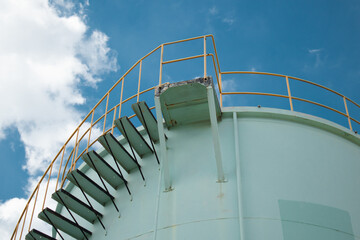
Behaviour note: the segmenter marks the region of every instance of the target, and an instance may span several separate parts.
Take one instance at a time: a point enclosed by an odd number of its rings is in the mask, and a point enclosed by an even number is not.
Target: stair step
[[[144,127],[146,127],[152,140],[156,143],[159,139],[159,135],[158,132],[157,121],[148,106],[145,101],[141,101],[143,102],[139,102],[132,104],[132,108],[138,118]]]
[[[106,135],[100,136],[98,140],[108,153],[113,156],[116,161],[121,165],[123,169],[129,173],[133,168],[139,167],[138,165],[133,158],[117,140],[111,133],[107,133]]]
[[[126,180],[116,171],[97,153],[95,151],[91,151],[87,153],[82,155],[83,160],[92,168],[95,170],[97,170],[102,177],[115,189],[119,188],[118,187],[126,182]]]
[[[68,219],[56,212],[48,208],[46,208],[41,212],[39,214],[39,218],[44,221],[52,225],[58,229],[79,240],[85,239],[83,232],[84,232],[87,237],[91,237],[91,232],[83,227],[79,226],[74,222]]]
[[[129,144],[133,147],[140,157],[144,156],[144,155],[149,153],[153,153],[153,151],[151,148],[142,136],[128,118],[129,117],[123,117],[121,118],[116,120],[115,123],[116,126],[127,140],[128,140]]]
[[[56,240],[56,239],[45,234],[35,229],[33,229],[25,236],[25,240]]]
[[[59,204],[64,205],[64,204],[71,210],[88,221],[92,223],[97,219],[97,216],[102,218],[102,214],[97,211],[82,201],[63,189],[61,189],[56,192],[52,194],[52,198],[58,202]]]
[[[68,174],[68,175],[67,179],[74,184],[79,187],[85,192],[102,205],[105,206],[106,203],[112,199],[114,199],[114,197],[105,191],[105,190],[92,180],[83,173],[77,169]]]

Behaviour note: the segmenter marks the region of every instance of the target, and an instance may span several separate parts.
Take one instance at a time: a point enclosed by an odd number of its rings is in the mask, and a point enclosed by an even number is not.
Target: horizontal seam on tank
[[[360,239],[360,236],[357,236],[353,234],[337,229],[328,227],[315,224],[304,222],[291,220],[283,219],[270,218],[260,217],[244,217],[244,219],[255,219],[270,220],[286,222],[298,223],[301,224],[315,226],[321,228],[327,229],[339,232],[352,236],[358,239]]]
[[[129,240],[138,238],[144,235],[150,234],[154,232],[155,231],[150,231],[145,233],[144,233],[128,238],[123,239],[125,240]]]
[[[234,219],[238,219],[238,217],[230,217],[228,218],[222,218],[206,219],[194,221],[182,223],[171,225],[161,228],[157,229],[160,230],[162,230],[174,227],[185,225],[193,223],[205,222],[210,221],[223,220]],[[155,232],[154,231],[150,231],[145,233],[144,233],[128,238],[127,238],[123,240],[128,240],[135,239],[144,235],[151,233]]]
[[[227,218],[222,218],[206,219],[193,221],[182,223],[171,225],[161,228],[157,229],[160,230],[161,230],[174,227],[178,226],[185,225],[193,223],[205,222],[210,221],[222,220],[233,219],[238,219],[238,217],[231,217]]]

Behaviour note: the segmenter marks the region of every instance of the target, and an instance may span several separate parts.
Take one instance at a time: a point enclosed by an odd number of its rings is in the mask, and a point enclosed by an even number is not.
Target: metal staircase
[[[217,183],[226,181],[223,169],[217,122],[222,116],[223,98],[227,97],[238,102],[237,97],[250,95],[259,97],[260,102],[267,102],[268,97],[288,100],[291,115],[298,117],[299,113],[295,112],[293,101],[330,111],[347,120],[350,132],[345,134],[340,129],[338,134],[353,141],[358,141],[357,132],[353,133],[353,126],[360,127],[360,121],[354,117],[360,108],[360,104],[329,88],[300,78],[274,73],[246,71],[221,71],[214,38],[211,34],[192,38],[163,43],[141,58],[120,77],[89,112],[69,137],[51,161],[31,193],[20,215],[10,239],[15,240],[23,239],[26,231],[26,240],[53,238],[33,228],[33,215],[46,206],[48,192],[56,192],[51,196],[59,203],[55,213],[46,208],[39,216],[53,227],[52,236],[60,236],[64,225],[73,226],[73,235],[78,239],[88,239],[91,233],[80,227],[79,223],[92,231],[93,239],[97,235],[91,225],[106,228],[102,222],[106,214],[99,211],[103,204],[113,204],[118,214],[119,210],[115,203],[121,204],[126,190],[132,199],[132,194],[128,186],[130,182],[134,196],[136,192],[136,186],[141,186],[141,180],[135,182],[135,173],[138,169],[143,181],[146,181],[143,172],[147,175],[157,163],[149,167],[144,158],[156,158],[158,165],[161,158],[161,171],[159,179],[163,176],[165,192],[173,190],[170,168],[167,157],[166,139],[163,121],[168,129],[178,126],[199,122],[210,121],[217,172]],[[222,81],[228,79],[243,76],[255,76],[263,78],[270,77],[272,81],[282,81],[287,90],[286,94],[259,91],[251,92],[226,89]],[[163,66],[180,62],[192,61],[196,59],[203,60],[203,78],[183,82],[163,83]],[[334,102],[343,104],[343,110],[329,106],[322,102],[315,102],[308,96],[304,98],[291,92],[293,83],[307,84],[337,97]],[[167,59],[165,52],[168,46],[194,41],[204,41],[199,55],[191,55],[176,59]],[[143,63],[156,54],[159,58],[159,81],[148,82],[152,87],[145,89],[141,84]],[[155,90],[154,106],[150,109],[145,102],[138,102],[141,96]],[[146,131],[140,134],[129,119],[136,115]],[[124,84],[125,81],[133,81],[129,74],[138,71],[137,91],[126,86],[135,86],[135,84]],[[137,102],[131,106],[135,114],[128,118],[122,115],[135,98]],[[104,152],[99,153],[89,150],[97,141],[105,148]],[[156,239],[159,204],[157,200],[155,224],[153,229],[154,239]],[[114,128],[118,128],[123,136],[120,143],[113,134]],[[217,78],[213,85],[208,76],[213,74]],[[85,167],[76,169],[81,158]],[[155,107],[157,118],[149,111]],[[54,183],[55,189],[49,190],[50,183]],[[147,180],[150,187],[151,179],[150,174]],[[58,217],[60,211],[67,216]],[[254,113],[246,110],[245,115]],[[268,116],[274,114],[263,111]],[[234,123],[238,115],[234,113]],[[155,142],[159,151],[155,151]],[[160,198],[160,189],[156,197]],[[209,42],[213,49],[209,50]],[[298,108],[302,112],[307,109]],[[138,158],[142,158],[139,165]],[[158,181],[159,190],[161,181]],[[281,105],[281,109],[287,108]]]
[[[156,119],[145,102],[137,102],[132,105],[132,108],[145,129],[149,139],[151,147],[127,116],[116,120],[115,124],[129,144],[131,152],[130,154],[119,141],[110,133],[101,136],[98,141],[112,158],[113,164],[108,162],[95,151],[91,151],[84,153],[81,157],[86,165],[95,171],[101,181],[93,180],[80,169],[73,169],[67,176],[67,180],[76,186],[82,193],[86,202],[81,200],[64,189],[61,188],[52,194],[52,198],[66,209],[69,214],[70,219],[51,209],[46,208],[37,216],[42,220],[51,225],[61,239],[65,239],[60,232],[63,232],[72,237],[79,240],[88,239],[93,234],[88,230],[79,224],[76,218],[80,217],[93,225],[97,220],[105,230],[105,227],[101,220],[104,216],[99,211],[95,209],[89,198],[104,206],[111,201],[118,213],[119,209],[115,203],[115,197],[109,192],[109,186],[116,190],[125,185],[130,196],[131,194],[128,183],[121,172],[121,168],[130,174],[133,169],[138,168],[141,174],[143,180],[145,180],[144,176],[141,171],[141,167],[137,159],[135,152],[141,157],[151,154],[155,154],[156,160],[159,163],[155,148],[154,143],[159,141],[158,127]],[[35,229],[28,232],[25,238],[27,240],[56,239]]]

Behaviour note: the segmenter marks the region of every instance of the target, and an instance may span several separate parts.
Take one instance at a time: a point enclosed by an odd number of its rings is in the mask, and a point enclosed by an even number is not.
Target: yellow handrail
[[[215,40],[213,35],[205,35],[196,37],[170,42],[164,43],[160,45],[141,58],[125,72],[94,106],[84,118],[66,141],[44,172],[28,200],[21,214],[11,237],[11,240],[16,240],[19,234],[19,239],[24,235],[22,230],[26,229],[30,230],[32,224],[35,208],[41,201],[37,200],[43,198],[42,205],[44,209],[50,181],[56,179],[51,177],[52,172],[57,172],[55,191],[57,190],[60,182],[60,189],[64,185],[67,176],[75,167],[82,154],[86,152],[94,145],[98,138],[102,135],[113,131],[115,127],[114,122],[118,110],[118,117],[121,117],[123,104],[135,98],[138,102],[141,95],[155,89],[156,86],[162,84],[163,65],[196,59],[203,58],[204,64],[203,73],[205,78],[207,75],[207,57],[211,57],[216,78],[220,99],[221,107],[223,103],[223,95],[237,95],[246,94],[268,96],[285,98],[289,99],[290,110],[294,111],[292,100],[296,100],[305,102],[325,108],[335,112],[347,118],[349,125],[349,129],[352,130],[351,121],[360,124],[360,121],[350,115],[347,102],[351,103],[356,107],[360,109],[360,105],[343,95],[327,87],[303,79],[280,74],[261,72],[237,71],[231,71],[221,72]],[[271,93],[251,92],[223,92],[222,75],[228,75],[230,74],[252,74],[274,76],[286,79],[287,95]],[[345,109],[345,113],[320,103],[297,97],[291,95],[291,91],[289,79],[303,82],[307,84],[313,85],[342,97]],[[202,54],[171,60],[163,61],[166,46],[191,41],[198,40],[203,38],[203,45]],[[159,50],[161,51],[160,55],[159,82],[152,87],[140,92],[141,86],[142,69],[145,59]],[[125,79],[128,75],[136,66],[139,66],[137,88],[133,95],[123,100],[124,86]],[[118,103],[113,106],[109,106],[110,93],[118,96],[119,92],[114,90],[121,82],[120,99]],[[105,112],[98,118],[94,119],[95,112],[103,102],[105,105]],[[110,128],[106,129],[106,124],[107,116],[113,111],[112,123]],[[213,53],[207,49],[207,38],[211,38]],[[80,130],[90,118],[89,127],[80,133]],[[102,129],[100,136],[94,136],[95,132],[95,128]],[[30,220],[26,223],[27,213],[31,212]],[[44,193],[39,193],[42,183],[44,186]],[[86,141],[84,149],[79,149],[84,142],[82,141]],[[75,143],[73,147],[68,146],[71,142]],[[46,176],[48,177],[48,181],[43,181]],[[101,121],[103,121],[103,125],[100,128]],[[135,115],[128,117],[132,119]],[[71,163],[68,167],[68,165],[71,158]],[[60,161],[59,165],[55,164]],[[27,223],[28,227],[24,228]],[[149,108],[154,110],[154,107]],[[33,203],[31,208],[30,203]],[[91,137],[94,139],[92,142]]]
[[[221,72],[221,74],[249,74],[264,75],[280,77],[285,78],[288,92],[288,95],[283,95],[267,93],[247,92],[224,92],[220,91],[220,95],[225,95],[248,94],[253,95],[274,96],[276,97],[289,98],[290,110],[293,111],[293,106],[292,99],[297,100],[319,106],[324,108],[335,112],[343,116],[347,117],[350,131],[352,131],[352,126],[351,121],[358,123],[360,122],[354,118],[350,116],[347,104],[347,100],[352,103],[360,109],[360,105],[348,98],[342,94],[322,85],[306,80],[299,78],[285,75],[281,74],[277,74],[265,72],[241,71],[229,71],[225,72]],[[310,100],[297,97],[291,96],[291,92],[289,82],[289,78],[294,80],[303,82],[307,84],[313,85],[327,91],[335,94],[339,96],[343,99],[344,106],[346,113],[340,111],[325,105]]]

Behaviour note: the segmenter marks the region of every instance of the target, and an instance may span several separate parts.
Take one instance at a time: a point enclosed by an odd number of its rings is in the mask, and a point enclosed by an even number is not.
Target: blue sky
[[[242,70],[279,73],[302,78],[324,85],[342,93],[360,103],[360,2],[356,0],[296,1],[279,0],[275,1],[144,1],[118,1],[108,0],[98,1],[42,0],[20,1],[2,0],[0,5],[0,30],[5,33],[0,41],[0,110],[0,163],[0,221],[15,221],[7,217],[14,212],[3,210],[13,198],[23,199],[27,197],[31,183],[57,151],[63,142],[85,115],[122,74],[140,58],[161,43],[207,34],[215,36],[222,71]],[[223,79],[229,90],[248,91],[266,90],[283,93],[284,81],[278,86],[278,80],[269,77],[264,83],[260,78],[229,76]],[[166,78],[172,82],[202,75],[195,70],[185,74],[183,70],[186,66],[165,69]],[[320,101],[328,95],[294,84],[294,95]],[[249,97],[228,99],[226,105],[258,105],[262,100]],[[331,96],[324,102],[342,110],[341,99]],[[184,50],[173,48],[165,56],[168,60],[181,56]],[[360,120],[360,110],[351,107],[350,112]],[[267,101],[262,104],[276,107],[276,102]],[[304,106],[295,102],[295,109],[303,110]],[[197,49],[190,47],[187,51],[192,54]],[[337,122],[346,124],[345,120],[334,118]],[[319,110],[320,116],[328,113]],[[279,103],[282,107],[288,103]],[[316,109],[308,113],[316,113]],[[158,73],[157,67],[153,70]]]

